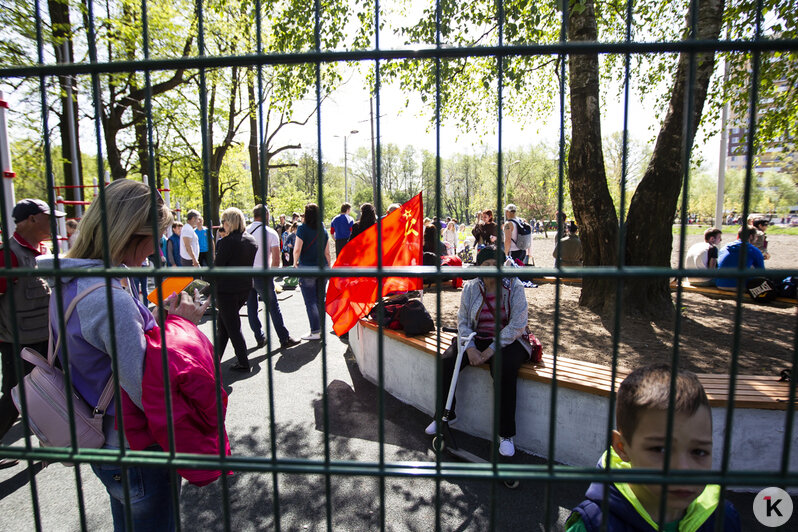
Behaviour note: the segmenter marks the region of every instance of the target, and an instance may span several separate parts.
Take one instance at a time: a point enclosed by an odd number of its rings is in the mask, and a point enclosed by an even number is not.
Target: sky
[[[359,133],[349,136],[347,150],[351,154],[361,147],[369,149],[371,137],[368,92],[362,89],[366,84],[361,74],[348,70],[344,76],[345,82],[323,102],[321,114],[323,159],[342,165],[344,149],[342,136],[356,129]],[[406,95],[396,85],[383,85],[381,93],[380,132],[383,143],[393,143],[402,147],[408,144],[434,152],[436,144],[436,134],[432,119],[432,108],[423,106],[419,98],[411,98],[409,107],[404,107]],[[543,120],[521,123],[508,116],[503,119],[503,147],[507,150],[543,143],[556,146],[559,138],[559,112],[555,111],[551,116]],[[497,150],[498,142],[497,133],[481,135],[477,132],[464,131],[450,123],[441,123],[441,155],[446,158],[456,153],[471,153],[483,144]],[[654,101],[644,101],[632,94],[630,98],[628,114],[629,137],[642,141],[653,141],[659,129],[661,119],[654,110]],[[623,130],[624,105],[616,90],[609,89],[602,103],[602,135],[606,136]],[[317,147],[317,125],[314,118],[311,126],[288,131],[284,139],[299,142],[305,147]],[[706,168],[716,175],[719,150],[719,135],[695,147],[704,157]],[[301,102],[302,116],[315,105],[315,99]]]

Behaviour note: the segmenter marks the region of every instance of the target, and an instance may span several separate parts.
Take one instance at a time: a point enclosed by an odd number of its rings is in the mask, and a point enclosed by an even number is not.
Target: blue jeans
[[[145,467],[131,467],[126,470],[129,487],[131,517],[134,531],[172,531],[176,529],[171,489],[170,474],[168,469]],[[104,485],[110,497],[111,509],[115,532],[125,532],[125,498],[121,467],[116,464],[92,464],[92,470]],[[180,483],[180,476],[175,478]]]
[[[311,333],[320,333],[321,330],[319,308],[319,296],[323,297],[325,289],[325,279],[321,278],[310,278],[304,277],[299,280],[300,288],[304,301],[310,325]]]
[[[271,321],[275,328],[280,342],[285,342],[289,337],[289,332],[285,326],[283,318],[278,303],[274,286],[273,277],[266,278],[254,277],[253,282],[254,288],[250,291],[247,303],[247,310],[249,325],[257,340],[261,342],[264,338],[264,334],[259,317],[258,310],[258,294],[267,306]]]

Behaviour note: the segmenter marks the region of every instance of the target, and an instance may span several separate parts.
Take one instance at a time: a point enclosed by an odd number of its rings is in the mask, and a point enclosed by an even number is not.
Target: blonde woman
[[[222,357],[229,338],[233,345],[237,361],[230,368],[235,371],[249,372],[250,368],[245,340],[241,331],[240,309],[246,304],[252,285],[252,277],[219,277],[215,284],[219,317],[218,327],[219,357]],[[258,247],[253,237],[245,231],[245,223],[242,211],[235,207],[226,209],[222,214],[221,221],[226,236],[217,243],[215,262],[216,267],[237,266],[252,267]]]
[[[67,347],[73,386],[88,403],[96,404],[112,372],[112,355],[116,355],[120,386],[134,404],[142,410],[142,381],[146,348],[146,333],[157,325],[151,312],[137,299],[134,284],[123,278],[110,278],[112,288],[109,302],[105,286],[91,291],[87,289],[103,282],[103,277],[62,277],[58,282],[63,283],[63,304],[66,309],[79,293],[86,294],[77,304],[61,338]],[[60,264],[61,268],[86,269],[103,267],[107,241],[111,266],[140,266],[146,257],[157,249],[157,239],[153,238],[153,221],[160,236],[171,224],[172,216],[160,197],[153,212],[150,187],[138,181],[119,179],[105,187],[105,207],[96,199],[81,221],[79,233],[74,244]],[[160,468],[131,466],[123,476],[119,463],[92,464],[92,470],[105,486],[110,497],[114,528],[122,531],[125,527],[125,507],[128,501],[134,530],[175,530],[172,489],[180,490],[179,484],[172,488],[169,470]],[[196,294],[193,302],[189,297],[173,298],[168,312],[198,323],[207,305],[200,305]],[[112,400],[104,420],[105,448],[118,449],[121,443],[115,424],[116,406]],[[50,321],[58,328],[57,298],[50,299]],[[53,268],[53,258],[46,258],[38,262],[41,268]],[[113,345],[109,308],[113,310],[115,343]],[[121,483],[127,477],[129,500],[125,499],[125,490]],[[103,209],[107,224],[107,240],[104,239]],[[149,450],[162,450],[156,443]]]
[[[456,253],[458,242],[458,235],[456,229],[456,224],[452,221],[448,222],[446,229],[443,232],[442,238],[447,251],[447,255],[455,255]]]

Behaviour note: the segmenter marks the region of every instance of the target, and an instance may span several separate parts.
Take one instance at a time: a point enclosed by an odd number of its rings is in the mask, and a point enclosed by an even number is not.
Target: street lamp
[[[503,195],[504,205],[502,208],[508,204],[508,180],[510,168],[517,164],[521,164],[521,160],[516,160],[511,163],[505,167],[504,172],[504,182]],[[498,166],[498,163],[494,162],[493,165]]]
[[[347,146],[347,141],[349,136],[359,133],[359,130],[351,130],[348,134],[340,135],[334,135],[334,137],[343,137],[344,141],[344,167],[345,189],[345,202],[348,203],[348,176],[347,157],[348,153]]]

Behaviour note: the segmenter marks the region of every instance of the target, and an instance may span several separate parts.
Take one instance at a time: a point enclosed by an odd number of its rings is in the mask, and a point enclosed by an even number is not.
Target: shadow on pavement
[[[0,500],[13,493],[19,489],[28,486],[30,479],[30,472],[24,460],[20,460],[19,464],[13,467],[19,470],[17,473],[1,482],[0,483]],[[43,462],[33,462],[33,474],[36,475],[44,468]]]
[[[321,342],[316,341],[312,342],[304,342],[294,347],[281,351],[281,355],[275,364],[274,370],[283,373],[292,373],[298,371],[304,366],[310,363],[321,353],[322,347]],[[253,360],[258,362],[266,357],[266,355]]]

